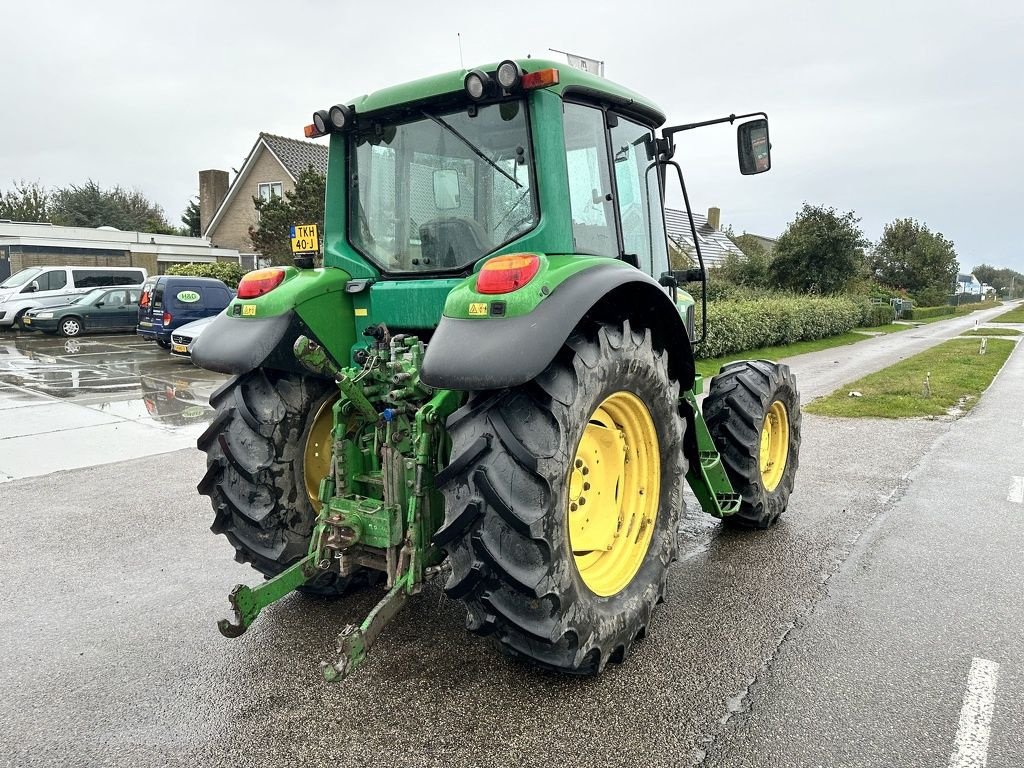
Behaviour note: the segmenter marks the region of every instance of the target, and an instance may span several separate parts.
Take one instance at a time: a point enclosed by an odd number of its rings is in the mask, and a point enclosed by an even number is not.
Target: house
[[[27,267],[40,266],[101,266],[144,267],[149,274],[163,274],[171,264],[224,261],[238,263],[240,259],[237,249],[217,248],[204,238],[125,231],[110,227],[91,228],[58,226],[47,223],[27,223],[2,220],[0,224],[0,280]]]
[[[982,285],[973,274],[958,274],[956,279],[955,294],[977,295],[981,295],[983,291]]]
[[[227,172],[222,170],[205,170],[199,172],[201,233],[217,247],[234,249],[241,253],[243,268],[250,269],[256,267],[256,258],[248,230],[259,222],[253,198],[268,199],[294,189],[300,174],[310,166],[325,176],[327,171],[328,147],[324,145],[261,132],[234,179],[229,185]]]
[[[709,268],[720,266],[729,254],[743,255],[741,249],[733,243],[720,227],[720,208],[711,207],[706,217],[697,213],[692,214],[705,266]],[[670,241],[696,260],[692,233],[686,211],[682,210],[666,208],[665,213],[666,232]]]

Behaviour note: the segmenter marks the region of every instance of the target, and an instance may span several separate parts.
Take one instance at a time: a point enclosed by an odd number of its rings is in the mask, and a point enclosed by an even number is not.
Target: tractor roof
[[[560,94],[573,94],[607,100],[612,104],[636,114],[655,127],[665,122],[664,114],[657,105],[643,96],[608,80],[574,68],[567,64],[541,59],[517,59],[516,61],[525,73],[551,68],[559,70],[559,83],[547,89]],[[382,89],[356,98],[349,102],[358,114],[384,110],[445,95],[463,90],[465,77],[470,70],[455,70],[449,72],[420,79]],[[495,72],[499,62],[477,68],[487,72]]]

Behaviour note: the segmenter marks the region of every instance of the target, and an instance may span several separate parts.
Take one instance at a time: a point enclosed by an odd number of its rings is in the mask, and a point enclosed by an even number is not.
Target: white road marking
[[[974,658],[969,672],[967,690],[965,691],[955,743],[956,750],[951,754],[949,768],[982,768],[986,766],[991,723],[995,702],[995,693],[998,681],[998,664],[987,659]]]
[[[1020,504],[1024,502],[1024,477],[1016,476],[1012,476],[1012,483],[1007,497],[1008,501]]]

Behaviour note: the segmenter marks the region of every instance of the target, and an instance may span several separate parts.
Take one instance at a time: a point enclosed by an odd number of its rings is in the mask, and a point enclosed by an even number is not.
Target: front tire
[[[269,579],[307,554],[317,511],[313,499],[319,479],[329,473],[331,444],[331,404],[339,392],[329,380],[271,370],[259,369],[228,381],[212,395],[210,401],[217,411],[213,420],[196,444],[207,456],[207,471],[197,488],[201,494],[209,496],[216,516],[210,530],[224,535],[236,550],[236,560],[249,563]],[[342,593],[350,580],[328,572],[314,582],[299,589],[310,594],[333,595]]]
[[[84,325],[80,319],[75,317],[70,317],[62,320],[59,327],[60,334],[65,337],[75,337],[80,335],[84,329]]]
[[[645,635],[656,605],[664,598],[668,567],[677,553],[676,530],[687,463],[682,452],[684,423],[678,412],[679,385],[668,376],[666,353],[654,349],[650,331],[631,329],[627,321],[624,326],[599,325],[587,334],[574,333],[548,368],[532,382],[505,391],[476,393],[447,422],[453,441],[451,463],[437,478],[446,499],[446,520],[433,539],[447,551],[452,571],[445,588],[448,595],[465,603],[469,630],[491,636],[502,651],[558,671],[580,674],[599,673],[608,661],[623,662],[633,643]]]
[[[760,360],[729,363],[713,378],[703,406],[704,417],[734,490],[741,498],[740,511],[723,519],[723,523],[736,527],[764,529],[775,523],[787,507],[798,467],[801,436],[801,416],[799,395],[795,377],[787,365]]]

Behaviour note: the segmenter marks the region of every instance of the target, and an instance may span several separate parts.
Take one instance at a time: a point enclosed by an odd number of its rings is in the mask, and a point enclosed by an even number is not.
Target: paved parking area
[[[68,340],[36,333],[0,332],[0,481],[166,452],[190,446],[212,416],[207,398],[226,377],[194,367],[188,359],[176,357],[154,344],[133,335],[90,335]]]

